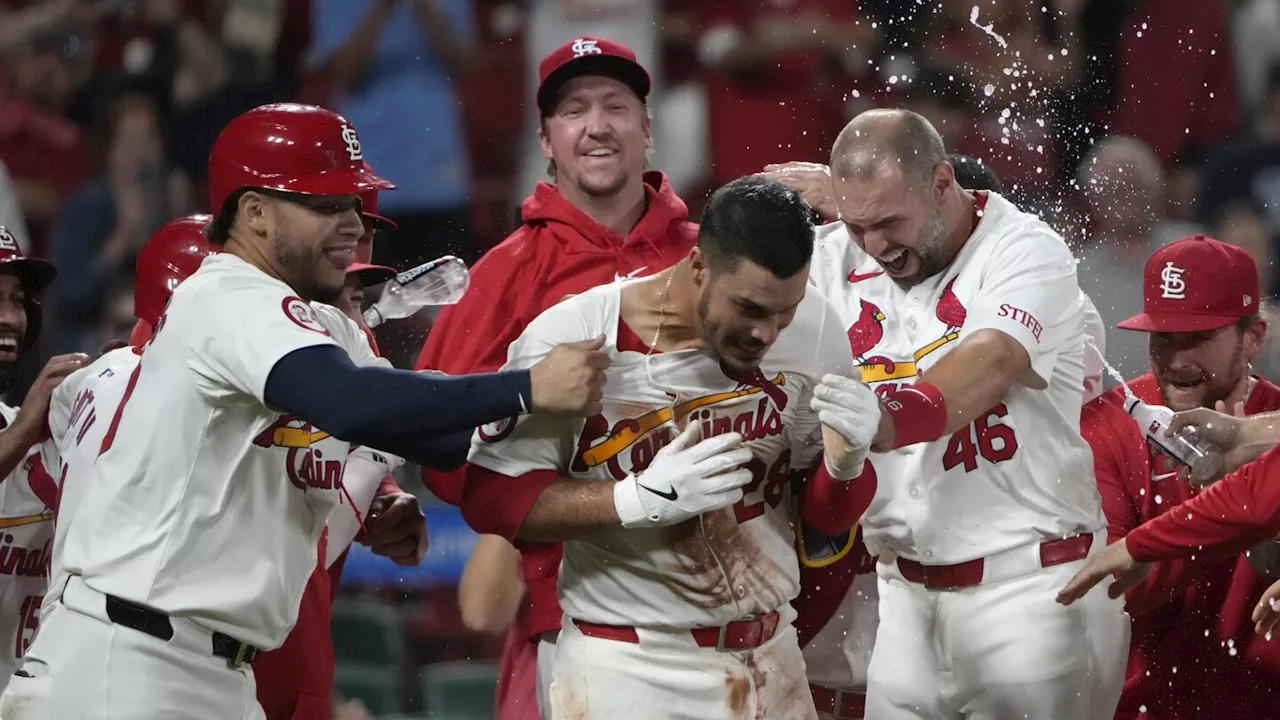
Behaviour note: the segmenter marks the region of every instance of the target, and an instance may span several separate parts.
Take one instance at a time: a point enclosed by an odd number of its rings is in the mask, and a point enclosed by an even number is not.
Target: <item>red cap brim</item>
[[[389,218],[374,213],[364,212],[362,217],[369,218],[373,223],[375,231],[379,229],[392,230],[397,229],[397,224]]]
[[[366,286],[375,285],[389,280],[397,274],[396,270],[388,266],[366,264],[364,263],[355,263],[347,268],[346,274],[357,274],[362,284]]]
[[[1118,329],[1155,333],[1189,333],[1213,331],[1229,326],[1239,321],[1240,317],[1226,317],[1214,315],[1188,314],[1152,315],[1145,312],[1116,324]]]

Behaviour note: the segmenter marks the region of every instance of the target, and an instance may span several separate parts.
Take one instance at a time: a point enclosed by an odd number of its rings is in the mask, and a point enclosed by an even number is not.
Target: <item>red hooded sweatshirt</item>
[[[639,222],[625,238],[601,226],[569,202],[551,184],[539,183],[533,195],[521,205],[523,226],[489,252],[471,268],[470,288],[459,303],[443,310],[431,330],[417,364],[417,369],[432,369],[455,375],[497,371],[506,362],[508,347],[536,316],[565,297],[620,278],[644,276],[662,271],[687,256],[696,241],[698,226],[687,220],[688,210],[661,172],[647,172],[644,177],[647,208]],[[522,544],[520,549],[530,611],[521,613],[528,638],[560,627],[560,613],[555,591],[560,556],[559,544]],[[423,470],[423,479],[430,490],[444,501],[460,505],[466,468],[451,473]],[[522,517],[532,505],[501,510]]]

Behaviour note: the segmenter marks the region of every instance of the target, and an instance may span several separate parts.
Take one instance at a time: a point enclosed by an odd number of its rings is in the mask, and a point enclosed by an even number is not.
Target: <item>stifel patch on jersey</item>
[[[1031,313],[1006,303],[1001,305],[998,312],[999,317],[1007,317],[1021,324],[1029,330],[1038,343],[1043,329],[1041,324]]]
[[[282,308],[287,317],[300,327],[327,336],[331,335],[321,322],[316,318],[313,308],[308,303],[297,297],[291,296],[285,298],[282,302]]]

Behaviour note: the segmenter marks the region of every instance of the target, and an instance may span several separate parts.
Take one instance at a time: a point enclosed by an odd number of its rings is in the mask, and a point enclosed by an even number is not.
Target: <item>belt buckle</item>
[[[839,690],[834,690],[834,699],[832,713],[831,713],[836,720],[852,720],[851,716],[847,716],[842,712],[844,696],[864,696],[865,693],[855,691]]]
[[[718,652],[732,651],[725,646],[729,624],[727,623],[719,627],[718,638],[716,648]]]
[[[249,646],[245,643],[241,642],[238,643],[236,652],[233,658],[229,658],[227,661],[229,667],[234,670],[237,670],[245,664],[245,657],[248,652]]]
[[[838,720],[844,720],[844,716],[841,711],[843,704],[843,698],[846,691],[837,689],[838,690],[834,690],[833,706],[831,712],[832,716]]]

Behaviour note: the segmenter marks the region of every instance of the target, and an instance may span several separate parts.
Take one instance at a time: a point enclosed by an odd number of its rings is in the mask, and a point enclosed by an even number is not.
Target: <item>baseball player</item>
[[[108,424],[98,416],[107,415],[118,405],[139,357],[175,286],[197,269],[203,259],[215,251],[202,236],[211,219],[208,215],[173,220],[157,230],[139,252],[136,264],[135,311],[138,321],[127,347],[109,351],[89,365],[74,372],[54,390],[50,400],[49,437],[41,444],[39,458],[58,483],[57,525],[51,554],[51,581],[43,608],[45,617],[56,610],[67,576],[61,564],[66,524],[73,521],[82,494],[84,470],[94,462]],[[351,508],[367,509],[385,474],[401,461],[396,458],[362,448],[353,451],[344,468],[343,487],[351,501],[335,508],[321,542],[321,566],[309,584],[299,614],[304,617],[310,602],[325,608],[319,633],[300,624],[290,633],[290,643],[296,650],[281,658],[282,652],[263,653],[254,663],[255,674],[266,676],[266,687],[259,686],[259,698],[270,717],[294,718],[295,709],[306,717],[328,716],[332,682],[333,653],[328,628],[330,593],[328,582],[312,594],[317,578],[329,579],[326,567],[332,567],[338,547],[345,548],[360,527],[360,515]],[[0,699],[0,716],[10,720],[47,717],[49,679],[44,661],[30,653],[10,688]]]
[[[376,554],[386,556],[403,565],[419,565],[427,548],[425,521],[416,497],[399,489],[389,471],[399,466],[401,459],[364,448],[353,449],[343,470],[343,485],[350,502],[341,502],[330,515],[327,530],[321,537],[320,560],[307,583],[299,607],[297,621],[281,648],[261,654],[252,664],[257,686],[257,698],[268,720],[292,720],[296,718],[327,718],[335,713],[331,705],[335,656],[331,632],[332,602],[340,583],[349,543],[367,526],[368,530],[360,540]],[[385,229],[395,229],[394,223],[377,215],[377,190],[360,194],[365,233],[357,243],[356,262],[347,269],[346,284],[334,305],[363,329],[372,351],[378,355],[377,346],[360,313],[362,286],[355,276],[367,276],[371,267],[376,277],[385,280],[395,270],[362,264],[371,258],[374,235]]]
[[[1133,619],[1132,641],[1124,686],[1116,719],[1175,720],[1266,717],[1280,700],[1280,647],[1252,634],[1252,606],[1272,580],[1250,566],[1256,551],[1230,556],[1203,555],[1156,564],[1150,577],[1126,593],[1126,609]],[[1280,410],[1280,387],[1250,373],[1250,361],[1266,340],[1267,320],[1260,313],[1260,288],[1255,261],[1242,249],[1200,235],[1163,246],[1147,260],[1143,287],[1144,313],[1119,324],[1120,329],[1150,333],[1151,372],[1127,383],[1141,401],[1180,410],[1242,407],[1247,415]],[[1144,439],[1143,431],[1126,411],[1124,388],[1115,388],[1085,407],[1080,430],[1093,449],[1094,465],[1112,542],[1122,539],[1147,520],[1166,514],[1198,492],[1178,476],[1178,468]]]
[[[0,633],[0,689],[9,681],[38,630],[43,597],[46,589],[53,532],[52,514],[57,502],[56,484],[35,450],[45,430],[44,418],[49,406],[49,396],[65,377],[83,364],[86,356],[74,354],[54,357],[46,365],[27,395],[21,409],[0,403],[0,478],[0,576]],[[46,261],[22,256],[14,236],[0,225],[0,391],[7,392],[16,384],[18,357],[33,346],[41,329],[40,295],[56,277],[56,269]]]
[[[427,339],[416,367],[455,374],[495,371],[506,362],[509,346],[538,314],[565,298],[598,285],[661,272],[687,256],[696,241],[697,225],[689,221],[687,205],[676,195],[663,172],[645,171],[653,140],[646,105],[651,79],[630,48],[605,38],[585,37],[569,41],[545,56],[539,66],[540,81],[535,100],[541,114],[540,139],[548,161],[550,182],[539,183],[521,208],[522,226],[472,267],[469,290],[460,303],[442,310]],[[556,636],[562,623],[556,595],[556,575],[562,558],[559,543],[519,542],[527,600],[516,620],[523,638],[537,647],[538,702],[547,716],[546,692]],[[441,499],[455,505],[463,502],[463,472],[443,473],[424,468],[423,481]],[[504,698],[528,698],[536,688],[512,683],[505,675],[499,693]]]
[[[866,679],[877,623],[875,567],[860,537],[853,533],[829,539],[802,527],[798,545],[801,561],[801,594],[796,603],[798,615],[796,623],[816,708],[821,719],[856,720],[864,717]],[[820,217],[834,220],[838,215],[828,166],[802,162],[774,165],[760,174],[795,188]],[[1098,351],[1085,353],[1084,402],[1101,395],[1103,385],[1105,334],[1102,319],[1084,293],[1086,334],[1093,339]],[[963,189],[1002,192],[1002,183],[987,165],[967,156],[951,154],[946,157],[954,169],[956,181]],[[864,351],[867,341],[877,324],[861,315],[848,329],[855,354]]]
[[[603,411],[581,420],[563,420],[539,414],[479,427],[471,452],[464,514],[476,529],[512,539],[565,540],[558,595],[565,614],[555,652],[550,704],[552,718],[678,717],[683,718],[814,718],[789,604],[798,592],[798,571],[789,518],[794,503],[804,520],[830,535],[848,531],[869,498],[858,495],[868,439],[879,416],[871,389],[846,377],[829,376],[830,390],[814,395],[821,376],[852,371],[840,320],[819,293],[805,291],[814,233],[799,195],[772,181],[745,177],[715,192],[702,217],[698,243],[686,260],[654,277],[602,286],[567,299],[539,316],[510,348],[508,367],[526,367],[558,342],[604,334],[611,359]],[[788,487],[793,470],[809,474],[797,504]]]
[[[1118,697],[1129,624],[1120,603],[1100,597],[1081,611],[1062,613],[1052,601],[1058,586],[1105,543],[1100,502],[1078,426],[1084,388],[1084,301],[1075,279],[1074,260],[1059,235],[994,192],[971,192],[958,185],[936,130],[919,114],[880,109],[859,115],[843,130],[832,151],[831,178],[840,222],[821,228],[813,279],[841,310],[861,376],[881,397],[884,410],[871,458],[879,486],[861,527],[869,552],[878,558],[880,624],[867,673],[867,718],[1097,718],[1111,715]]]
[[[363,230],[356,193],[389,185],[362,167],[358,134],[341,116],[313,106],[270,104],[234,118],[215,142],[210,161],[211,203],[217,210],[208,239],[221,249],[176,289],[128,383],[85,481],[80,511],[66,527],[65,566],[68,577],[59,605],[36,642],[50,679],[50,715],[58,718],[155,717],[263,718],[248,664],[260,650],[278,648],[293,625],[303,588],[317,563],[318,540],[342,491],[343,465],[353,443],[433,463],[440,437],[526,410],[581,413],[599,396],[601,357],[588,345],[556,349],[541,369],[448,379],[380,368],[359,329],[335,309],[310,303],[336,298]]]

